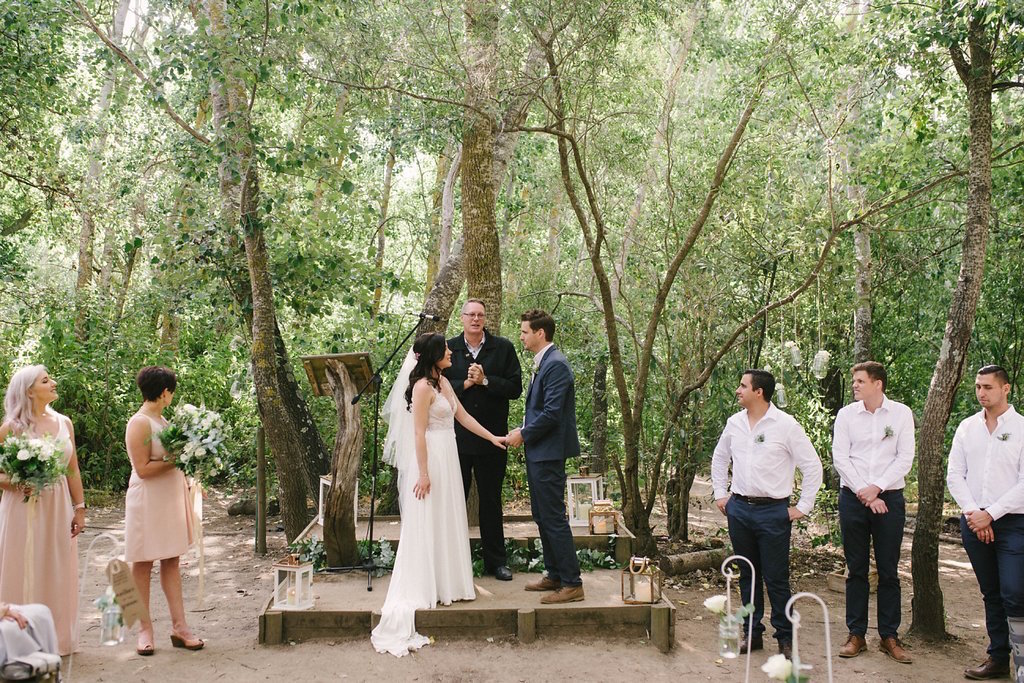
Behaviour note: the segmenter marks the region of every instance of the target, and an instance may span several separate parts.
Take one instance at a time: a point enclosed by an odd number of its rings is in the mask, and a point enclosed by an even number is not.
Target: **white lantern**
[[[575,475],[567,477],[567,509],[570,526],[581,527],[588,527],[590,519],[590,513],[595,501],[603,498],[603,476]]]
[[[812,363],[812,372],[817,379],[823,379],[826,377],[831,356],[830,352],[824,349],[820,349],[813,358]]]
[[[318,507],[318,515],[317,520],[321,527],[324,525],[326,507],[332,485],[332,477],[328,475],[322,475],[320,478]],[[358,519],[358,504],[359,482],[357,478],[355,486],[353,501],[353,523],[355,524]]]
[[[313,582],[313,564],[309,562],[301,562],[296,555],[291,555],[273,565],[275,590],[272,608],[279,610],[302,610],[311,608],[314,603],[312,586]]]

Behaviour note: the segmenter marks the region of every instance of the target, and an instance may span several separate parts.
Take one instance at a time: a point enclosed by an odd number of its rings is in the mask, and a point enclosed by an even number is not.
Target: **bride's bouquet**
[[[215,411],[189,404],[182,404],[175,411],[167,426],[159,435],[160,442],[185,474],[201,480],[209,479],[223,468],[223,462],[219,454],[225,437],[225,425],[221,416]]]
[[[31,496],[38,495],[39,491],[54,483],[68,471],[63,460],[63,446],[54,436],[32,437],[11,435],[0,446],[0,473],[5,474],[13,485],[30,487],[33,492]],[[26,502],[30,496],[25,497]]]

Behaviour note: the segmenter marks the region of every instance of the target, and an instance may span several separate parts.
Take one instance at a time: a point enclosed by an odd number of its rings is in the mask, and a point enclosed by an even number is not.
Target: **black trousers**
[[[751,561],[757,574],[754,584],[754,613],[746,619],[754,619],[753,633],[757,635],[764,634],[765,628],[762,622],[764,611],[764,593],[766,588],[771,606],[771,623],[775,630],[774,636],[778,641],[792,642],[792,627],[785,615],[785,606],[791,595],[789,580],[789,555],[792,523],[789,519],[787,502],[783,501],[762,505],[741,501],[734,496],[729,499],[726,508],[729,535],[735,552]],[[743,604],[748,604],[751,591],[751,572],[746,563],[740,562],[740,585]],[[743,634],[748,632],[748,620],[744,620]]]
[[[850,633],[861,636],[866,634],[868,622],[869,588],[869,563],[871,547],[873,543],[878,577],[877,600],[877,626],[880,637],[896,637],[901,621],[901,589],[898,574],[898,566],[905,522],[905,503],[902,489],[882,492],[879,496],[886,504],[888,513],[875,514],[862,504],[850,489],[843,487],[839,495],[839,518],[848,573],[846,581],[846,623]]]
[[[963,544],[973,567],[983,598],[986,617],[986,626],[990,641],[987,653],[996,661],[1002,663],[1008,661],[1011,651],[1008,618],[1017,620],[1024,619],[1024,514],[1010,513],[992,522],[995,540],[988,544],[981,542],[969,528],[965,517],[961,516],[961,532]]]
[[[497,567],[507,565],[503,526],[502,491],[507,465],[507,454],[503,451],[498,454],[490,453],[486,454],[466,453],[460,451],[459,456],[465,493],[468,500],[473,475],[475,475],[479,497],[479,524],[483,559],[486,572],[493,573]]]
[[[572,533],[567,519],[564,498],[566,483],[565,460],[535,462],[527,461],[526,465],[533,517],[538,527],[542,544],[544,565],[550,578],[559,580],[563,586],[574,587],[583,585]]]

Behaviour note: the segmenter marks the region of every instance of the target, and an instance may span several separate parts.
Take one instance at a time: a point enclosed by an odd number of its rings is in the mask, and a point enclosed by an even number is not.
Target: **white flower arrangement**
[[[43,489],[57,482],[67,471],[63,458],[64,444],[51,435],[41,437],[9,436],[0,446],[0,473],[5,474],[11,484],[29,489],[33,492],[27,495],[25,501],[37,495]]]
[[[808,683],[810,679],[805,675],[797,673],[794,663],[782,654],[777,654],[769,657],[767,661],[762,665],[761,669],[772,680],[784,681],[786,683]]]
[[[159,438],[168,454],[187,475],[203,480],[208,479],[219,472],[224,466],[220,453],[226,436],[226,429],[223,419],[217,412],[190,404],[183,404],[176,409],[167,427],[159,434]]]

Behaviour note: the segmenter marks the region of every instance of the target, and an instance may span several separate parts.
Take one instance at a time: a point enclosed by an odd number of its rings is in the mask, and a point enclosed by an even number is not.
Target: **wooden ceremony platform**
[[[674,643],[675,608],[667,599],[652,605],[628,605],[621,600],[621,570],[602,569],[583,574],[585,601],[563,605],[541,605],[540,598],[545,594],[524,591],[525,584],[539,577],[536,573],[517,572],[511,582],[502,582],[489,575],[475,578],[476,600],[416,612],[417,631],[436,640],[517,638],[525,644],[544,637],[623,638],[647,638],[663,652],[669,651]],[[391,575],[373,578],[373,592],[366,590],[366,572],[354,571],[346,574],[317,574],[314,578],[315,605],[312,609],[297,611],[272,609],[270,599],[259,617],[259,643],[270,645],[314,639],[367,638],[378,622]],[[530,544],[537,535],[536,527],[528,517],[506,516],[505,535],[518,544]],[[397,543],[401,523],[396,516],[375,519],[374,540]],[[586,528],[572,528],[577,548],[608,549],[609,536],[588,536]],[[617,536],[615,546],[616,561],[626,563],[632,551],[632,536]],[[302,536],[321,537],[321,530],[315,520]],[[356,538],[366,538],[366,521],[361,519]],[[471,542],[478,543],[479,531],[474,527],[470,529]]]

